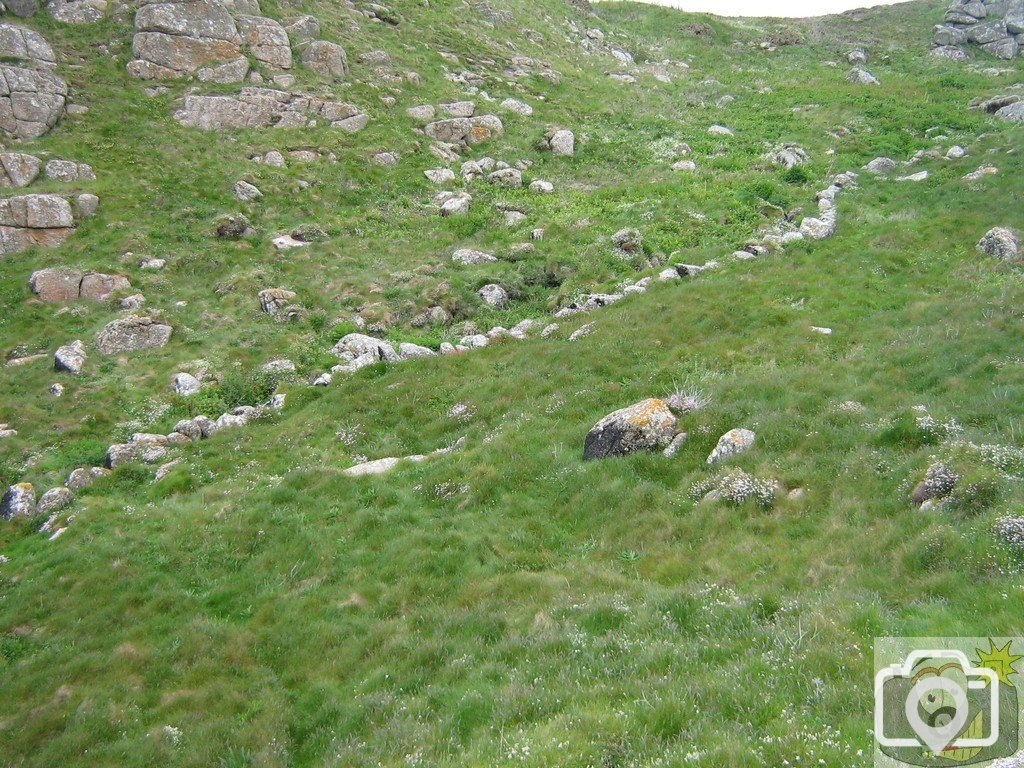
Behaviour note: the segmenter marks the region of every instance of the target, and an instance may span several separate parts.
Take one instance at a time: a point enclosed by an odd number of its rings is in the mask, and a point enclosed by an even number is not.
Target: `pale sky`
[[[633,0],[678,8],[686,11],[711,13],[723,16],[795,17],[809,17],[840,13],[852,9],[895,4],[906,0]]]

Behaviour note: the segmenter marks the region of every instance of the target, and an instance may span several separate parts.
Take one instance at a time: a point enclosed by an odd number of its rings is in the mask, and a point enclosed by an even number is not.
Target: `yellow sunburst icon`
[[[990,637],[990,650],[976,649],[980,665],[995,671],[1001,683],[1008,685],[1013,685],[1009,679],[1011,675],[1019,673],[1012,665],[1024,657],[1024,655],[1014,655],[1011,651],[1011,645],[1012,641],[1008,641],[1005,646],[998,648]]]

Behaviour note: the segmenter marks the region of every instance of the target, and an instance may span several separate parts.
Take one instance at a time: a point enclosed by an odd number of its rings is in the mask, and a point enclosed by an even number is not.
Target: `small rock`
[[[715,448],[707,459],[707,464],[714,464],[730,457],[744,452],[754,445],[756,437],[755,433],[746,429],[733,429],[723,435],[719,440]]]
[[[472,249],[457,249],[452,256],[452,261],[465,265],[475,265],[497,261],[496,257],[491,254]]]
[[[181,372],[176,374],[173,378],[171,389],[175,393],[181,396],[189,396],[198,392],[201,387],[201,382],[194,376],[186,372]]]
[[[671,458],[676,455],[686,441],[688,437],[687,433],[683,432],[679,432],[672,440],[662,453],[667,458]]]
[[[1016,260],[1019,254],[1019,241],[1015,233],[1009,229],[1001,227],[997,227],[988,231],[977,244],[978,251],[1003,261],[1009,261]]]
[[[880,85],[880,81],[864,69],[856,67],[848,73],[848,80],[852,83],[862,85]]]
[[[262,193],[257,187],[250,183],[240,179],[234,186],[233,189],[235,196],[238,200],[247,202],[263,197]]]
[[[433,183],[442,184],[454,181],[456,177],[455,173],[451,169],[445,168],[440,168],[436,169],[431,169],[424,171],[424,176]]]
[[[501,308],[507,305],[509,297],[506,291],[499,284],[489,284],[482,287],[477,293],[485,303],[493,307]]]
[[[65,393],[65,388],[63,384],[58,383],[54,383],[49,387],[48,391],[52,396],[56,397],[60,397]]]
[[[58,348],[54,356],[54,369],[57,371],[65,371],[74,375],[79,375],[81,372],[87,357],[84,343],[80,340],[75,340],[69,344]]]
[[[530,191],[541,194],[551,194],[554,190],[554,185],[547,181],[538,179],[532,182],[529,186]]]

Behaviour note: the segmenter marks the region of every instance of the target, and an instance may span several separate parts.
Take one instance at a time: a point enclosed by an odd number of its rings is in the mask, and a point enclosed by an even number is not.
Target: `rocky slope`
[[[886,634],[1011,634],[1020,616],[1021,386],[1019,344],[1022,73],[1010,3],[915,3],[817,21],[728,23],[659,8],[562,2],[123,3],[15,1],[1,21],[0,188],[0,751],[12,764],[221,765],[748,765],[810,763],[869,765],[871,638]],[[931,56],[933,41],[965,55]]]

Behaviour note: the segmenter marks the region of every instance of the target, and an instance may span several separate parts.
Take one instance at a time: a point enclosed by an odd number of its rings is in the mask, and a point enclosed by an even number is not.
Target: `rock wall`
[[[1008,60],[1024,55],[1024,0],[955,0],[947,12],[943,24],[936,25],[934,39],[936,47],[934,53],[945,58],[960,60],[969,58],[966,45],[974,44],[996,57]]]

